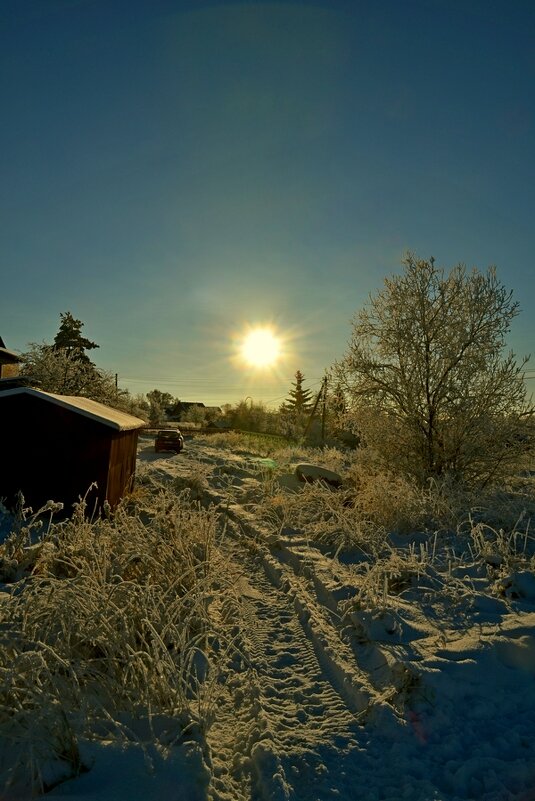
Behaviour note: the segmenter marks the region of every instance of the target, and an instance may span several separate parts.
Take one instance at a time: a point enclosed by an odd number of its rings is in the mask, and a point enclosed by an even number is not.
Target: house
[[[178,400],[173,405],[166,408],[165,411],[167,419],[170,420],[180,421],[184,415],[190,411],[190,409],[195,408],[204,409],[204,403],[183,401]]]
[[[22,386],[0,391],[0,499],[9,508],[13,508],[18,490],[22,491],[26,506],[31,506],[35,511],[49,500],[62,501],[68,515],[72,510],[72,505],[87,494],[88,508],[90,512],[107,500],[113,508],[132,487],[135,474],[138,431],[144,424],[143,420],[86,398],[57,395]],[[97,486],[87,492],[94,482]]]
[[[12,379],[18,376],[19,370],[20,356],[14,352],[7,349],[2,338],[0,336],[0,380],[5,379]]]

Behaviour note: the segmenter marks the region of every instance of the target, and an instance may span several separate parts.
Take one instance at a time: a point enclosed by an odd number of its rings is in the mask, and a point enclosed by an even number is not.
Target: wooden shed
[[[90,486],[95,482],[97,486],[87,496],[89,511],[107,499],[113,507],[132,487],[135,474],[138,432],[144,424],[143,420],[86,398],[57,395],[26,387],[18,387],[0,392],[0,498],[8,508],[13,507],[18,489],[23,493],[26,505],[36,510],[49,500],[63,502],[67,513],[72,512],[72,505],[87,494]]]

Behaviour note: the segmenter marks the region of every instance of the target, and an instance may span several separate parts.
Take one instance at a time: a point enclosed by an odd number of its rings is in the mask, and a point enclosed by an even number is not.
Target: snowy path
[[[355,799],[355,760],[346,758],[356,749],[361,714],[368,704],[370,692],[364,678],[355,672],[352,652],[340,640],[327,610],[318,603],[305,578],[288,565],[274,558],[263,542],[263,532],[257,528],[257,521],[225,492],[225,480],[203,486],[198,498],[205,503],[227,501],[224,505],[228,538],[218,546],[221,571],[235,586],[235,605],[228,614],[234,615],[236,653],[226,668],[224,697],[208,734],[211,777],[209,797],[212,801],[285,801],[291,799]],[[205,447],[191,447],[186,458],[154,458],[150,452],[146,455],[153,475],[177,479],[190,476],[204,464],[230,466],[229,474],[243,472],[243,459]]]
[[[266,577],[261,561],[250,556],[243,551],[240,567],[234,562],[236,573],[241,570],[237,588],[240,594],[240,650],[243,654],[242,671],[235,673],[229,682],[227,707],[220,712],[209,734],[214,776],[211,798],[215,799],[269,799],[276,801],[295,797],[295,786],[307,798],[354,798],[354,777],[337,772],[333,776],[326,766],[331,760],[325,760],[324,750],[333,749],[341,756],[356,746],[354,736],[358,725],[356,717],[327,678],[325,668],[319,663],[313,646],[299,621],[291,595],[273,586]]]
[[[459,562],[456,568],[436,562],[408,577],[406,585],[385,595],[384,602],[361,607],[352,601],[364,575],[355,565],[332,560],[305,535],[266,530],[251,511],[260,489],[261,475],[245,458],[193,440],[179,457],[155,457],[149,444],[142,449],[139,462],[158,480],[172,481],[177,490],[187,486],[201,503],[218,507],[228,530],[219,547],[222,574],[235,586],[232,608],[227,611],[234,625],[236,652],[224,667],[223,695],[207,738],[210,753],[207,797],[212,801],[321,801],[332,799],[358,801],[535,801],[535,748],[532,734],[535,724],[535,580],[532,567],[502,580],[513,587],[506,598],[497,588],[484,560]]]

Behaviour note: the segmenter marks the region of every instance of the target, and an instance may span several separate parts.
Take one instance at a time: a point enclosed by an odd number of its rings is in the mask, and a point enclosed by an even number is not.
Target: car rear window
[[[176,431],[162,431],[158,433],[158,438],[167,439],[176,439],[179,437],[179,433]]]

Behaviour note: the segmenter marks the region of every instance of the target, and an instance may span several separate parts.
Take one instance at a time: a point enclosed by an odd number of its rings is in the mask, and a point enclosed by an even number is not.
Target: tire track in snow
[[[331,777],[321,753],[332,748],[341,754],[357,746],[354,739],[358,725],[355,713],[350,709],[326,675],[325,666],[318,661],[314,646],[302,626],[291,595],[273,585],[266,576],[262,562],[234,543],[231,551],[240,550],[240,564],[234,568],[243,572],[239,583],[240,645],[247,668],[230,675],[225,708],[221,707],[209,734],[213,773],[211,797],[214,801],[242,801],[285,801],[296,798],[318,799],[354,797],[354,778],[347,781],[347,794],[344,793],[344,778],[339,773]],[[302,794],[304,786],[309,786],[306,796]]]
[[[242,591],[236,612],[240,620],[239,634],[242,663],[237,660],[229,666],[226,684],[220,697],[216,717],[207,738],[211,754],[212,778],[209,794],[210,801],[287,801],[295,799],[354,801],[359,777],[354,775],[360,713],[366,710],[372,694],[366,675],[355,670],[354,657],[341,641],[338,632],[292,568],[278,560],[266,544],[272,539],[268,532],[259,529],[257,520],[239,504],[235,503],[218,481],[216,491],[208,484],[198,488],[198,498],[203,505],[218,505],[227,497],[224,515],[241,531],[231,545],[224,548],[224,560],[236,575],[242,572]],[[169,478],[182,475],[187,478],[195,460],[188,465],[170,459],[163,471]],[[243,545],[244,538],[257,556],[256,560]],[[329,773],[333,766],[337,766],[336,775]]]

